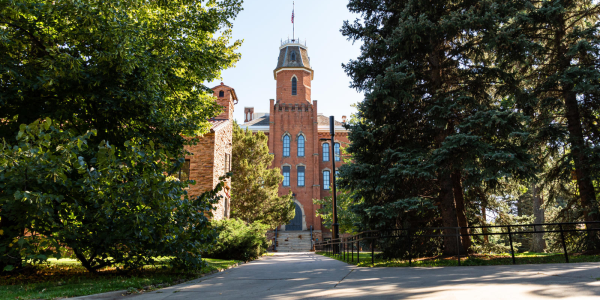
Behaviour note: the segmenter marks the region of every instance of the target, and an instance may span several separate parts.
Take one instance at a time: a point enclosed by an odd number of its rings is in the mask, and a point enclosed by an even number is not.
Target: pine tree
[[[546,182],[557,180],[570,181],[573,172],[577,182],[584,221],[599,221],[600,217],[594,181],[598,179],[600,169],[597,146],[600,139],[600,132],[598,110],[600,106],[600,72],[598,68],[600,55],[600,38],[599,23],[600,5],[595,1],[584,0],[520,1],[511,3],[518,11],[507,24],[499,32],[495,44],[500,63],[503,68],[523,75],[519,80],[522,97],[517,97],[518,105],[538,120],[532,125],[539,143],[548,147],[555,161],[554,168],[547,173]],[[596,227],[592,223],[587,228]]]
[[[294,217],[295,209],[292,193],[285,195],[278,195],[278,188],[284,177],[279,168],[270,168],[274,156],[269,154],[268,143],[268,138],[264,133],[260,132],[254,134],[248,130],[242,130],[238,125],[234,123],[233,138],[232,163],[232,173],[231,216],[242,220],[248,223],[260,222],[274,228],[282,224],[286,224]]]
[[[504,72],[493,64],[493,56],[486,50],[489,32],[495,32],[506,7],[492,1],[421,1],[351,0],[348,6],[351,11],[362,14],[361,22],[345,23],[342,32],[350,39],[363,41],[360,57],[344,66],[348,75],[353,79],[352,87],[365,92],[365,100],[358,105],[358,122],[351,124],[349,152],[353,155],[354,163],[342,167],[342,186],[349,189],[360,187],[356,194],[363,199],[363,223],[370,228],[440,225],[447,227],[466,227],[464,191],[483,184],[494,186],[503,177],[528,178],[534,170],[524,141],[526,118],[514,108],[514,102],[504,94],[503,83]],[[444,238],[444,254],[454,254],[458,251],[456,239]],[[445,235],[456,234],[453,229],[444,229]],[[467,237],[462,246],[468,246],[469,242]],[[435,220],[441,215],[441,224]]]

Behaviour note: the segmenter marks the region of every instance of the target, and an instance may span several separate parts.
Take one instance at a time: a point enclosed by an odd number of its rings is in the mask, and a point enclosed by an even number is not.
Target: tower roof
[[[299,69],[297,68],[305,69],[311,73],[311,79],[314,78],[314,72],[311,68],[310,63],[310,59],[307,50],[306,43],[302,44],[299,40],[289,40],[282,42],[281,46],[277,65],[274,71],[274,76],[276,80],[278,71],[284,69]]]

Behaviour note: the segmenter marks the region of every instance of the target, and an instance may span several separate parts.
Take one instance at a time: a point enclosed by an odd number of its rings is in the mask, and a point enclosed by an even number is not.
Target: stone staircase
[[[311,236],[310,231],[278,231],[277,243],[276,252],[307,252],[312,250],[311,240]]]

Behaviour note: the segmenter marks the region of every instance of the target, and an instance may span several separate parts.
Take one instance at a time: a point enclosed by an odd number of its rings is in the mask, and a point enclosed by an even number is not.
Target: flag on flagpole
[[[293,10],[291,19],[291,23],[294,23],[294,10]]]

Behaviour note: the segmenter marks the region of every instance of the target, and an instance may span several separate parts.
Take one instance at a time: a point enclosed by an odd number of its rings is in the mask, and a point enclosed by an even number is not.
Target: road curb
[[[201,275],[197,278],[189,280],[181,281],[174,281],[177,282],[171,285],[161,284],[160,283],[158,288],[154,289],[153,290],[154,286],[150,286],[144,287],[144,289],[136,293],[130,293],[129,290],[121,290],[89,295],[69,298],[63,298],[61,299],[78,300],[102,300],[119,299],[127,297],[132,297],[142,295],[146,293],[151,292],[159,291],[166,288],[172,287],[183,284],[192,283],[196,283],[215,277],[214,275],[231,269],[247,263],[248,262],[241,262],[232,265],[224,269],[215,270]],[[261,257],[256,260],[263,259]]]

